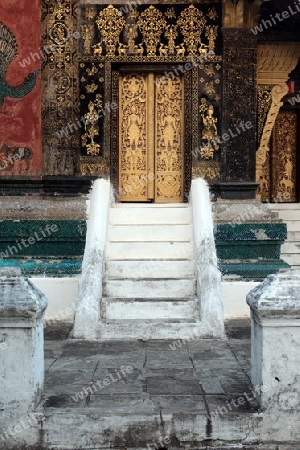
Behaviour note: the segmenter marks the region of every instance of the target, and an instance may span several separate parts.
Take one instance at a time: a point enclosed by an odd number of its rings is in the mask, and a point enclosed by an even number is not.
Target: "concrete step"
[[[118,298],[128,298],[132,299],[137,298],[141,299],[158,298],[177,299],[190,298],[196,295],[196,284],[195,279],[188,279],[174,280],[162,279],[140,280],[113,280],[107,279],[104,284],[104,296]]]
[[[107,320],[159,320],[157,321],[165,320],[169,321],[180,320],[192,320],[197,319],[197,303],[196,299],[188,300],[163,300],[149,299],[148,301],[134,300],[129,300],[110,298],[103,298],[102,303],[102,308],[103,318]]]
[[[110,225],[108,233],[108,240],[112,242],[123,241],[190,241],[192,237],[192,225]]]
[[[289,221],[289,220],[293,221],[298,220],[296,221],[300,221],[300,209],[295,209],[291,210],[289,209],[284,209],[282,210],[278,210],[278,212],[279,218],[285,221]]]
[[[106,258],[116,260],[143,260],[164,259],[166,260],[193,259],[193,246],[191,243],[181,242],[174,243],[170,242],[108,242],[106,250]]]
[[[277,211],[288,210],[300,210],[300,203],[273,203],[268,205],[269,206],[271,210]]]
[[[300,254],[293,254],[281,253],[281,259],[282,259],[291,266],[293,267],[297,266],[298,268],[300,265]]]
[[[135,225],[140,224],[175,224],[191,224],[191,207],[170,207],[162,210],[160,207],[147,207],[139,208],[125,207],[119,208],[110,208],[110,224],[131,224]]]
[[[190,260],[176,260],[170,261],[158,260],[151,260],[147,261],[139,260],[132,261],[126,260],[121,261],[107,260],[106,265],[106,277],[111,279],[116,278],[135,279],[144,278],[142,279],[151,278],[166,278],[170,279],[175,278],[188,278],[194,276],[194,262]]]
[[[300,253],[300,242],[287,242],[282,245],[281,246],[281,254],[289,254]]]
[[[287,235],[287,239],[286,242],[300,242],[300,231],[289,231]]]
[[[288,220],[290,221],[285,221],[287,224],[287,229],[288,233],[291,232],[300,232],[300,220],[293,220],[295,221]]]

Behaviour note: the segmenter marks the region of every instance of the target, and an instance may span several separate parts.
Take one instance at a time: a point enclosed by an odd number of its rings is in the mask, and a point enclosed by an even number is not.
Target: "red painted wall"
[[[41,74],[39,73],[36,83],[32,90],[24,97],[15,99],[6,97],[0,111],[0,177],[7,176],[12,176],[38,178],[42,175],[41,116]],[[9,65],[6,77],[6,81],[12,86],[16,86],[22,83],[28,74],[41,67],[41,59],[33,60],[31,53],[37,53],[41,45],[41,33],[40,0],[0,0],[0,21],[6,25],[15,36],[18,44],[18,57]],[[24,58],[30,58],[30,63],[22,67],[19,63]],[[27,148],[31,151],[25,151],[27,157],[25,157],[23,148]],[[8,145],[5,155],[4,144]]]

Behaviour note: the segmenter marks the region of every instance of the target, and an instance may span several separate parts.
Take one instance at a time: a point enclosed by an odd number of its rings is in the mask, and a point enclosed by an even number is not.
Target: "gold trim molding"
[[[296,66],[299,60],[300,48],[300,43],[292,43],[280,43],[261,45],[258,46],[258,65],[257,63],[258,70],[257,72],[258,84],[277,84],[286,83],[290,73]]]
[[[269,143],[270,145],[271,134],[277,117],[281,106],[283,105],[282,98],[287,94],[288,90],[286,83],[282,83],[273,87],[271,92],[272,102],[270,109],[267,116],[259,146],[256,155],[256,180],[261,186],[258,190],[257,194],[257,198],[264,200],[266,199],[262,197],[262,187],[265,186],[265,187],[269,185],[270,174],[267,165],[270,148]]]

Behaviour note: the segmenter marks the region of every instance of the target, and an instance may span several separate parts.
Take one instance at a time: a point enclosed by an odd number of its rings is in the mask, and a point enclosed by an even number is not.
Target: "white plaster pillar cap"
[[[255,314],[260,318],[287,318],[300,319],[300,269],[282,269],[275,274],[270,275],[259,285],[248,293],[246,300],[252,311]]]
[[[22,276],[21,270],[16,266],[1,268],[0,271],[0,318],[7,318],[16,317],[20,318],[33,319],[41,317],[47,306],[47,300],[43,293],[36,288],[26,277]]]

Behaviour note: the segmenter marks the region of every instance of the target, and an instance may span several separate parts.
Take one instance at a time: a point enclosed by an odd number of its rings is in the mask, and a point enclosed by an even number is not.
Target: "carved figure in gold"
[[[208,50],[210,54],[214,53],[215,51],[215,43],[217,36],[217,31],[218,27],[216,26],[208,26],[206,29],[206,36],[208,39]]]
[[[138,110],[136,105],[134,103],[131,107],[131,112],[128,117],[127,135],[127,139],[129,143],[129,147],[133,150],[137,150],[140,144],[141,125],[142,120],[140,116],[137,114]]]
[[[201,147],[201,155],[203,159],[212,159],[214,155],[214,151],[219,150],[219,145],[217,135],[217,119],[213,116],[214,112],[214,109],[212,105],[209,105],[206,114],[201,114],[202,119],[204,127],[202,133],[202,140],[207,141]]]
[[[168,106],[167,110],[167,114],[161,118],[162,121],[161,125],[162,131],[162,137],[163,145],[166,150],[172,150],[174,143],[176,135],[176,123],[173,110],[172,110],[171,106]]]
[[[95,136],[99,135],[98,121],[99,117],[98,113],[95,110],[95,106],[93,102],[89,102],[88,106],[89,110],[84,116],[85,120],[85,131],[86,133],[83,137],[83,141],[87,149],[87,154],[98,155],[100,151],[100,145],[94,141]],[[91,142],[87,144],[87,138],[89,138]]]
[[[168,51],[171,55],[175,54],[175,39],[177,35],[177,26],[169,25],[168,24],[165,34],[168,40]]]
[[[121,43],[119,43],[118,52],[120,56],[126,55],[127,51],[127,46]]]
[[[136,23],[128,23],[125,25],[127,40],[128,38],[128,54],[134,54],[136,50],[135,43],[135,39],[137,35],[137,29],[138,27]]]
[[[159,46],[159,52],[160,56],[166,56],[168,53],[168,49],[164,44],[160,43]]]
[[[88,25],[81,25],[81,30],[83,41],[84,53],[86,54],[90,54],[91,50],[92,32],[92,26]]]
[[[139,55],[143,55],[144,51],[143,45],[141,43],[139,44],[135,47],[135,53]]]
[[[212,140],[213,139],[217,136],[217,128],[216,126],[217,120],[214,116],[213,118],[214,110],[213,105],[209,105],[208,110],[207,116],[202,115],[202,117],[204,128],[202,134],[202,139]]]
[[[103,44],[102,39],[101,41],[93,46],[94,51],[94,55],[102,55],[102,42]]]
[[[208,51],[208,45],[205,44],[200,41],[200,46],[198,47],[198,51],[200,54],[203,53],[207,53]]]
[[[185,54],[186,49],[185,48],[184,43],[180,43],[177,47],[176,45],[176,52],[178,56],[184,56]]]

